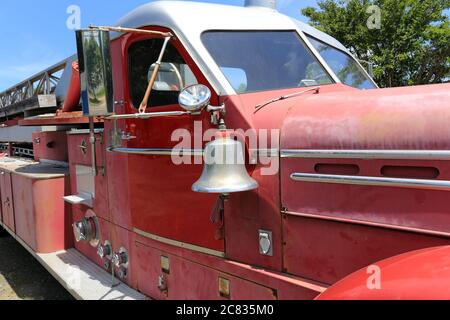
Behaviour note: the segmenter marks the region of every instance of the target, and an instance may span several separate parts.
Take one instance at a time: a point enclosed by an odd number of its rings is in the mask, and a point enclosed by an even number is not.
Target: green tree
[[[308,7],[302,10],[303,15],[309,18],[311,25],[327,33],[341,41],[359,59],[369,61],[374,64],[374,78],[381,87],[388,87],[445,82],[450,80],[450,28],[449,17],[445,14],[445,10],[450,8],[450,0],[320,0],[318,4],[319,8]],[[376,25],[379,20],[380,24]]]

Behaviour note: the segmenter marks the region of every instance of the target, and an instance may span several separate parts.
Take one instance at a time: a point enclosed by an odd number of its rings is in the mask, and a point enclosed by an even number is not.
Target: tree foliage
[[[450,8],[450,0],[320,0],[318,4],[319,8],[308,7],[302,10],[303,15],[310,19],[310,24],[338,39],[359,59],[373,62],[375,79],[381,87],[386,87],[445,82],[450,80],[450,28],[449,17],[445,14],[445,10]],[[368,21],[373,18],[374,12],[370,10],[375,4],[380,10],[381,23],[379,28],[368,27]]]

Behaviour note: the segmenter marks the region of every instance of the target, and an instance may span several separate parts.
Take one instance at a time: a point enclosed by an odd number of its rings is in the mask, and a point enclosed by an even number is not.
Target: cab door
[[[223,240],[216,239],[217,227],[210,222],[210,214],[217,198],[213,195],[196,194],[190,189],[202,172],[203,165],[192,156],[187,163],[175,164],[170,154],[171,150],[179,144],[179,140],[173,141],[172,136],[175,131],[181,130],[190,136],[191,149],[201,149],[205,146],[202,140],[202,133],[211,127],[210,116],[206,111],[196,116],[189,115],[176,117],[160,117],[147,120],[127,120],[124,144],[129,148],[137,148],[158,149],[158,152],[141,155],[132,154],[128,156],[129,193],[130,200],[131,220],[134,231],[142,235],[150,237],[156,236],[220,252],[224,250]],[[158,112],[182,110],[178,103],[178,97],[182,89],[190,85],[199,83],[209,86],[213,94],[211,104],[217,104],[218,98],[187,52],[178,40],[174,39],[170,41],[164,55],[159,73],[150,96],[147,112]],[[143,97],[163,44],[163,39],[158,37],[138,36],[134,35],[127,39],[124,56],[127,64],[126,79],[128,84],[124,94],[128,113],[136,113]],[[193,143],[196,137],[197,143]]]

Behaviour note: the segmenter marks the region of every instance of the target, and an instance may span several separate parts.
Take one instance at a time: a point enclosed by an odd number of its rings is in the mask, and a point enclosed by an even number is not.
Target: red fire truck
[[[274,0],[247,0],[244,7],[188,2],[165,1],[148,3],[127,14],[115,27],[95,26],[75,32],[79,53],[0,94],[2,156],[0,160],[1,226],[21,244],[78,299],[418,299],[450,299],[450,209],[447,204],[450,187],[450,84],[381,89],[348,50],[334,38],[274,10]]]

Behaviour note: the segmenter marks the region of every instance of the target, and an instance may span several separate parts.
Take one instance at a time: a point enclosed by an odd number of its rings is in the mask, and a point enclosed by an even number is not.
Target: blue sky
[[[81,26],[85,27],[91,24],[104,25],[113,25],[125,14],[138,6],[152,0],[33,0],[0,0],[0,92],[75,53],[75,40],[74,31],[67,28],[66,23],[69,16],[66,9],[72,5],[78,5],[81,10]],[[279,11],[304,21],[308,20],[301,15],[301,9],[308,6],[317,6],[317,0],[277,0]],[[234,5],[243,5],[244,0],[196,0],[198,1],[224,3]]]
[[[0,37],[1,41],[0,60],[0,91],[4,90],[42,70],[68,57],[76,51],[75,45],[74,32],[66,27],[66,22],[69,16],[66,9],[71,5],[78,5],[81,10],[81,24],[83,28],[90,24],[105,25],[112,25],[125,14],[139,5],[149,2],[149,0],[57,0],[41,0],[37,1],[27,0],[0,0]],[[278,10],[305,21],[300,12],[303,7],[316,5],[316,0],[278,0]],[[237,5],[242,5],[245,0],[202,0],[206,2],[213,2]]]

